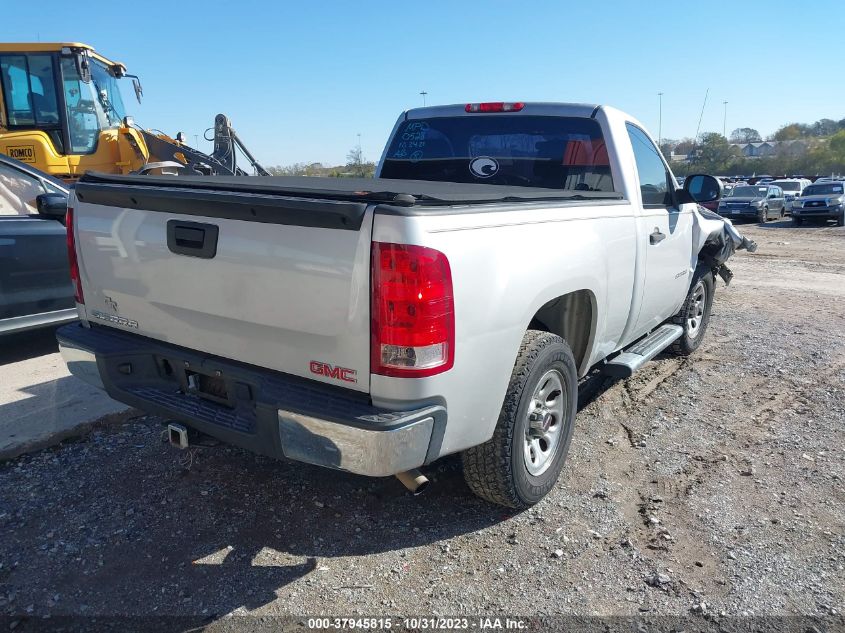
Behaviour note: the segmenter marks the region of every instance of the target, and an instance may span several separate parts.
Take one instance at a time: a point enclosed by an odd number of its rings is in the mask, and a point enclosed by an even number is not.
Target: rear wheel
[[[573,355],[567,343],[560,336],[537,330],[528,330],[524,336],[493,437],[483,444],[466,450],[462,455],[465,481],[474,493],[487,501],[512,508],[526,508],[539,502],[554,486],[562,469],[573,433],[578,395],[577,372]]]
[[[672,322],[683,327],[683,335],[671,345],[672,353],[683,356],[689,355],[700,346],[708,325],[712,306],[715,286],[713,276],[709,271],[695,283],[690,290],[679,312],[672,318]]]

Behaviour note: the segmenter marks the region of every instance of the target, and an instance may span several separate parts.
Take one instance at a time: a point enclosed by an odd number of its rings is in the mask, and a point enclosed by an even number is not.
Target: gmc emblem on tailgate
[[[357,370],[340,367],[335,367],[327,363],[316,361],[310,361],[310,371],[314,374],[353,383],[357,382]]]

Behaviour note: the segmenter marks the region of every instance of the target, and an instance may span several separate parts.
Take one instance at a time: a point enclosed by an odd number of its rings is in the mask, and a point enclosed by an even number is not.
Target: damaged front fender
[[[741,235],[729,220],[697,204],[696,209],[693,214],[694,218],[693,233],[693,269],[704,267],[719,275],[728,285],[733,275],[724,263],[738,250],[746,250],[751,253],[757,251],[757,244]]]

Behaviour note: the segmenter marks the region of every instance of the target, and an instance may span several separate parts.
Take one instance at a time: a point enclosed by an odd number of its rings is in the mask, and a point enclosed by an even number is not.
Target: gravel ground
[[[161,420],[132,411],[115,416],[82,439],[0,464],[0,612],[16,617],[31,615],[194,614],[214,619],[225,614],[477,614],[482,613],[632,615],[815,615],[842,623],[845,570],[845,228],[791,228],[782,222],[741,228],[761,245],[757,255],[739,254],[731,261],[736,277],[728,289],[720,282],[706,343],[691,359],[660,358],[629,380],[612,384],[580,412],[571,452],[558,487],[536,508],[516,515],[473,498],[461,479],[459,459],[446,459],[428,470],[434,482],[425,496],[412,498],[395,479],[367,479],[298,464],[276,462],[228,447],[193,450],[191,466],[163,440]]]

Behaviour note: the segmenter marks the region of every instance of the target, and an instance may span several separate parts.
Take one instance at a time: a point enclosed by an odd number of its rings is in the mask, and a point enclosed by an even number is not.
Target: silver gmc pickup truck
[[[448,454],[461,453],[466,480],[473,491],[492,502],[519,509],[536,503],[553,487],[561,471],[575,425],[579,379],[594,371],[625,378],[664,349],[687,356],[699,346],[708,326],[716,276],[731,277],[723,262],[738,248],[750,246],[728,223],[695,204],[719,198],[720,183],[705,175],[689,176],[681,190],[644,126],[622,112],[606,106],[544,103],[478,103],[410,110],[399,116],[373,179],[127,176],[85,175],[69,200],[68,237],[80,324],[62,327],[57,337],[70,370],[121,401],[171,420],[171,441],[185,447],[192,434],[203,434],[267,455],[374,476],[398,475],[412,490],[426,481],[416,469]]]

